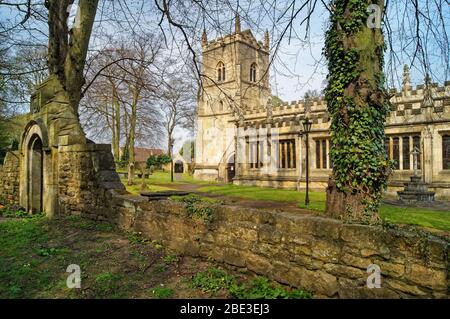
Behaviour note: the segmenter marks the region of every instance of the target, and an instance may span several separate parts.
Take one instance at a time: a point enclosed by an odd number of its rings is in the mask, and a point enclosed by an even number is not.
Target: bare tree
[[[251,28],[260,34],[269,29],[272,40],[270,67],[287,65],[280,58],[282,43],[299,41],[307,47],[312,43],[311,30],[315,15],[321,9],[328,22],[325,50],[329,71],[326,94],[333,123],[331,127],[334,169],[333,174],[334,184],[330,184],[328,206],[339,210],[339,217],[378,219],[376,211],[387,176],[384,150],[381,143],[387,97],[383,88],[385,75],[383,71],[389,70],[390,84],[395,83],[397,72],[405,62],[423,78],[429,74],[433,80],[447,80],[449,75],[448,6],[448,0],[399,0],[393,1],[371,0],[335,0],[275,1],[229,0],[181,1],[155,0],[151,2],[142,0],[136,7],[148,7],[150,13],[158,17],[158,26],[165,39],[166,46],[181,52],[187,49],[191,54],[184,59],[192,61],[200,88],[205,81],[216,82],[203,74],[200,67],[199,45],[203,28],[220,36],[230,32],[233,18],[237,15]],[[82,95],[82,88],[85,83],[83,72],[90,38],[99,0],[79,0],[81,27],[68,30],[66,8],[73,0],[45,0],[46,12],[30,1],[0,1],[0,7],[13,7],[17,15],[16,22],[0,25],[0,33],[8,36],[18,29],[37,41],[48,35],[49,59],[48,63],[49,73],[57,76],[67,93],[75,114]],[[131,6],[121,0],[116,3],[127,18],[121,24],[127,24],[133,32],[139,27],[142,14],[133,15]],[[367,23],[370,13],[367,9],[374,5],[383,10],[383,28],[368,28]],[[136,124],[133,119],[137,112],[133,110],[133,98],[131,100],[125,123],[129,129],[128,140],[134,139]],[[361,127],[358,114],[352,112],[356,105],[364,118],[368,113],[372,123],[364,123],[369,128],[354,132],[349,127]],[[29,25],[31,20],[48,22],[48,31],[41,35]],[[360,144],[351,145],[338,139],[344,134],[355,137],[364,136]],[[335,68],[335,52],[341,52],[349,60],[344,62],[344,69]],[[143,82],[135,81],[129,93],[139,95]],[[387,34],[387,47],[381,44],[382,34]],[[10,37],[9,41],[13,46],[22,41]],[[343,98],[349,103],[335,103],[334,98]],[[140,63],[134,62],[133,72],[140,69]],[[369,168],[369,174],[361,177],[361,172]],[[344,161],[345,157],[356,157],[350,162]],[[369,148],[367,138],[374,140]],[[373,165],[369,165],[366,156],[370,157]],[[233,107],[240,109],[241,105],[234,103]],[[388,58],[384,64],[383,55]],[[369,61],[361,61],[365,56]],[[341,79],[336,85],[336,78]],[[349,71],[348,66],[355,67]],[[317,64],[325,62],[321,59]]]
[[[320,8],[325,9],[329,16],[324,51],[328,66],[328,83],[325,94],[332,119],[331,134],[333,172],[327,193],[327,213],[335,217],[366,222],[377,222],[379,203],[389,175],[389,165],[383,145],[384,133],[384,120],[388,112],[389,98],[386,89],[384,70],[386,65],[394,78],[403,61],[408,60],[422,75],[447,80],[449,73],[449,45],[447,33],[448,1],[440,0],[387,1],[379,0],[346,0],[322,1],[314,0],[277,2],[265,1],[254,2],[250,1],[191,1],[187,4],[162,0],[154,0],[160,13],[160,28],[168,34],[178,31],[184,40],[194,62],[199,60],[195,34],[200,34],[200,28],[211,29],[221,36],[231,17],[239,15],[253,30],[260,31],[262,27],[271,28],[273,41],[271,67],[280,51],[281,43],[285,40],[290,41],[296,38],[311,41],[311,25],[314,14]],[[197,74],[202,83],[210,80],[202,73],[200,68],[196,68]],[[217,17],[216,12],[227,12],[223,19]],[[387,49],[388,64],[384,63],[384,53]],[[393,30],[393,22],[397,22],[397,29]],[[387,48],[385,44],[384,33],[387,34]],[[383,26],[379,18],[383,19]]]
[[[164,84],[162,88],[160,102],[160,111],[162,115],[162,122],[167,138],[167,147],[169,157],[173,157],[174,132],[177,127],[192,128],[195,116],[195,104],[196,104],[193,93],[195,90],[193,84],[189,79],[189,77],[184,77],[182,72],[178,71],[166,76],[169,78]]]

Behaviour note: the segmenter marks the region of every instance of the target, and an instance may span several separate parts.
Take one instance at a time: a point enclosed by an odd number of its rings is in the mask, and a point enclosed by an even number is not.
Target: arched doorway
[[[232,183],[235,176],[235,155],[233,154],[234,155],[230,156],[227,162],[227,183]]]
[[[27,175],[28,211],[34,213],[41,213],[43,209],[43,144],[41,138],[35,133],[30,139],[27,149],[27,156],[28,163]]]
[[[175,173],[182,173],[180,174],[184,173],[184,169],[183,162],[180,160],[179,160],[175,162],[175,166],[174,169]]]

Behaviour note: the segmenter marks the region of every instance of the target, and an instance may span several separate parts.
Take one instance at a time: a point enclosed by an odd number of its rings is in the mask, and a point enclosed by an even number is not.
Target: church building
[[[249,29],[241,31],[239,17],[236,18],[235,33],[209,42],[205,32],[202,39],[204,85],[198,104],[198,126],[196,139],[195,170],[194,175],[196,179],[248,185],[302,189],[306,186],[306,163],[309,163],[309,186],[315,190],[325,190],[333,165],[330,156],[330,121],[326,103],[323,99],[302,100],[285,103],[273,100],[269,83],[269,34],[265,34],[263,41],[258,41]],[[405,65],[402,90],[390,89],[392,107],[385,124],[385,145],[388,156],[395,162],[395,169],[389,180],[388,195],[395,196],[413,174],[415,163],[418,173],[429,186],[429,190],[436,192],[436,199],[450,199],[450,80],[442,86],[425,80],[428,85],[411,86],[408,67]],[[309,118],[313,125],[307,139],[302,130],[302,121]],[[309,148],[309,158],[306,160],[306,144]],[[417,157],[412,153],[416,148],[419,152]]]

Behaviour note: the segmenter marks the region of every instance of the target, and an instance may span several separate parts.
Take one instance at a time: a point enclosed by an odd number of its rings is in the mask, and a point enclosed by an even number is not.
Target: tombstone
[[[177,160],[175,163],[174,168],[175,175],[175,179],[176,181],[180,181],[182,180],[182,176],[184,172],[184,166],[182,161],[181,160]]]
[[[398,191],[398,196],[400,201],[409,203],[424,202],[433,202],[435,198],[435,192],[428,191],[428,185],[422,181],[422,177],[418,175],[418,157],[420,154],[420,150],[415,146],[411,153],[413,156],[413,163],[414,175],[410,177],[410,181],[404,184],[405,186],[403,191]]]

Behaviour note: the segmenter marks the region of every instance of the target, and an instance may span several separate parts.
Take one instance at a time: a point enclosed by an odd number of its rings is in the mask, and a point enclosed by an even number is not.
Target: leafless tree
[[[174,132],[176,128],[182,127],[189,130],[193,130],[195,119],[196,102],[195,97],[195,86],[191,80],[190,76],[183,72],[183,68],[180,68],[170,74],[166,74],[167,79],[163,84],[159,101],[160,111],[162,115],[162,124],[164,128],[167,139],[167,146],[169,158],[173,156]]]

